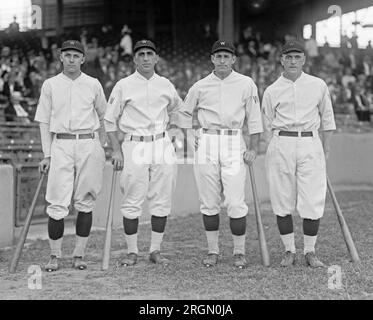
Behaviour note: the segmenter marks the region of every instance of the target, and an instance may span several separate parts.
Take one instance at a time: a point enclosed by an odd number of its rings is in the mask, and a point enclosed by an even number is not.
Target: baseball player
[[[266,132],[270,132],[270,141],[266,155],[266,170],[269,183],[270,198],[273,211],[276,216],[281,239],[285,247],[285,254],[281,262],[281,266],[289,266],[295,263],[295,248],[292,215],[296,210],[303,220],[304,244],[304,254],[307,265],[314,267],[323,267],[324,265],[315,254],[315,246],[320,220],[323,215],[326,193],[326,165],[325,160],[328,156],[332,131],[336,129],[330,95],[326,83],[321,79],[302,72],[302,68],[305,62],[305,51],[302,43],[296,40],[291,40],[282,47],[281,63],[285,69],[282,75],[271,85],[266,89],[263,96],[262,107]],[[321,140],[319,136],[320,129]]]
[[[73,267],[79,269],[85,269],[87,265],[83,258],[92,222],[92,211],[98,194],[101,190],[105,157],[103,146],[106,139],[103,120],[107,104],[103,90],[98,80],[81,72],[81,67],[85,59],[83,44],[75,40],[64,41],[61,48],[60,59],[63,65],[63,71],[59,74],[46,80],[43,84],[40,97],[35,116],[35,121],[39,121],[44,158],[40,163],[40,171],[45,172],[49,171],[47,184],[46,199],[50,204],[47,208],[48,219],[48,230],[51,253],[50,259],[45,268],[48,272],[58,270],[58,261],[61,256],[61,249],[64,230],[64,218],[68,215],[70,202],[73,196],[73,204],[78,213],[76,223],[76,243],[73,255]]]
[[[200,207],[207,239],[208,253],[202,262],[207,267],[216,265],[219,257],[219,246],[218,242],[221,193],[223,188],[234,246],[234,266],[241,268],[246,267],[245,248],[246,218],[248,208],[245,202],[245,191],[246,169],[244,160],[250,164],[254,161],[256,157],[259,135],[263,131],[259,100],[256,86],[251,78],[235,72],[232,67],[236,60],[235,47],[230,42],[219,40],[212,45],[211,60],[214,65],[214,71],[206,77],[197,82],[191,87],[179,112],[177,123],[180,128],[192,128],[192,118],[194,110],[197,110],[197,115],[201,128],[197,131],[198,147],[196,156],[197,164],[193,166],[201,203]],[[250,134],[250,143],[246,146],[243,137],[242,131]]]
[[[117,82],[110,96],[105,118],[106,129],[113,148],[112,161],[115,169],[122,170],[120,181],[120,185],[123,196],[121,204],[121,212],[123,216],[123,223],[128,252],[121,264],[127,266],[132,266],[137,263],[138,251],[137,243],[139,218],[142,213],[142,204],[147,197],[151,216],[151,239],[149,259],[153,263],[166,265],[170,262],[160,254],[163,237],[168,215],[171,210],[171,200],[175,184],[176,170],[176,160],[174,147],[166,130],[169,124],[174,122],[175,115],[182,102],[175,88],[169,80],[156,74],[154,68],[159,59],[155,44],[148,40],[137,41],[134,47],[134,62],[136,66],[136,70],[133,74]],[[124,136],[124,141],[120,144],[117,137],[117,132]]]

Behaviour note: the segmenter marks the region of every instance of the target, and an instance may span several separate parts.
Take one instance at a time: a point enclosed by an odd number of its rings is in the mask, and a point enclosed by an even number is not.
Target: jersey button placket
[[[69,128],[70,129],[68,130],[73,131],[73,127],[72,120],[74,115],[73,114],[73,108],[72,104],[73,86],[73,82],[71,81],[69,85],[68,100],[69,105],[68,106]]]

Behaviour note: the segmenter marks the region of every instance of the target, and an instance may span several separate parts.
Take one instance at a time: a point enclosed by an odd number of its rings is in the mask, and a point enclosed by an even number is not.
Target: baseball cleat
[[[316,256],[314,252],[309,252],[305,254],[305,260],[307,265],[313,268],[322,268],[326,267],[324,263],[319,260],[317,256]]]
[[[120,264],[123,266],[132,266],[136,264],[137,260],[137,254],[135,253],[128,253],[126,257],[121,260]]]
[[[151,252],[149,256],[149,260],[154,263],[157,264],[161,264],[165,266],[167,266],[170,262],[169,260],[161,256],[160,251],[158,250],[154,250],[156,251]]]
[[[288,251],[286,251],[284,256],[280,264],[283,267],[287,267],[295,264],[296,256],[296,254],[292,252]]]
[[[73,262],[72,267],[75,269],[83,270],[87,268],[87,266],[86,262],[83,261],[82,257],[78,256],[77,256],[73,258]]]
[[[243,269],[246,268],[247,262],[245,258],[244,254],[235,254],[234,257],[234,266],[239,269]]]
[[[58,264],[58,260],[57,256],[51,254],[50,259],[46,265],[45,266],[45,271],[50,272],[57,271],[59,267]]]
[[[218,261],[218,254],[214,253],[209,253],[202,261],[203,265],[206,267],[211,267],[216,265]]]

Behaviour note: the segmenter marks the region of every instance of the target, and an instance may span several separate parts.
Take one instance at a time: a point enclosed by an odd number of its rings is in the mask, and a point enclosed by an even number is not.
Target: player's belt
[[[148,142],[157,140],[162,138],[165,137],[165,132],[160,133],[155,135],[143,136],[130,135],[132,136],[128,139],[131,141],[135,141]]]
[[[298,136],[305,137],[311,137],[313,136],[313,132],[311,131],[299,131],[301,132],[295,131],[279,131],[278,135],[281,136],[300,137]]]
[[[80,134],[75,134],[61,133],[57,133],[56,136],[57,139],[93,139],[95,138],[95,134],[94,133]]]
[[[238,134],[238,130],[236,129],[208,129],[204,128],[202,129],[203,133],[211,134],[222,135],[236,135]]]

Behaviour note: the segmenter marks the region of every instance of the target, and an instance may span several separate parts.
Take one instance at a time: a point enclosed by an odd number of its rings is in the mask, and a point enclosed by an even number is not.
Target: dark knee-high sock
[[[246,223],[246,216],[239,218],[230,218],[230,227],[232,234],[234,246],[233,254],[245,254],[245,243]]]
[[[320,219],[315,220],[307,219],[303,219],[303,223],[304,243],[304,255],[308,252],[313,252],[315,251],[315,247],[320,221]]]
[[[75,248],[73,254],[74,257],[83,257],[92,225],[92,212],[79,212],[76,221],[76,241]]]
[[[54,218],[49,217],[48,222],[48,228],[49,242],[51,250],[51,255],[58,256],[56,257],[60,258],[62,254],[62,250],[61,250],[64,231],[64,219],[58,220],[52,219]]]
[[[295,252],[295,242],[293,228],[293,224],[292,215],[287,215],[283,217],[277,215],[277,223],[280,234],[280,236],[285,248],[285,251]]]
[[[133,219],[129,219],[125,217],[123,217],[123,223],[125,236],[128,250],[128,253],[134,253],[138,254],[137,239],[139,218]]]
[[[203,221],[207,239],[208,247],[208,252],[211,253],[219,254],[219,247],[218,243],[219,233],[219,225],[220,221],[219,214],[211,216],[210,216],[203,214]]]
[[[167,217],[160,217],[152,215],[151,218],[151,230],[152,228],[151,237],[151,242],[149,252],[152,252],[157,250],[160,251],[164,233],[165,228],[167,220]]]

